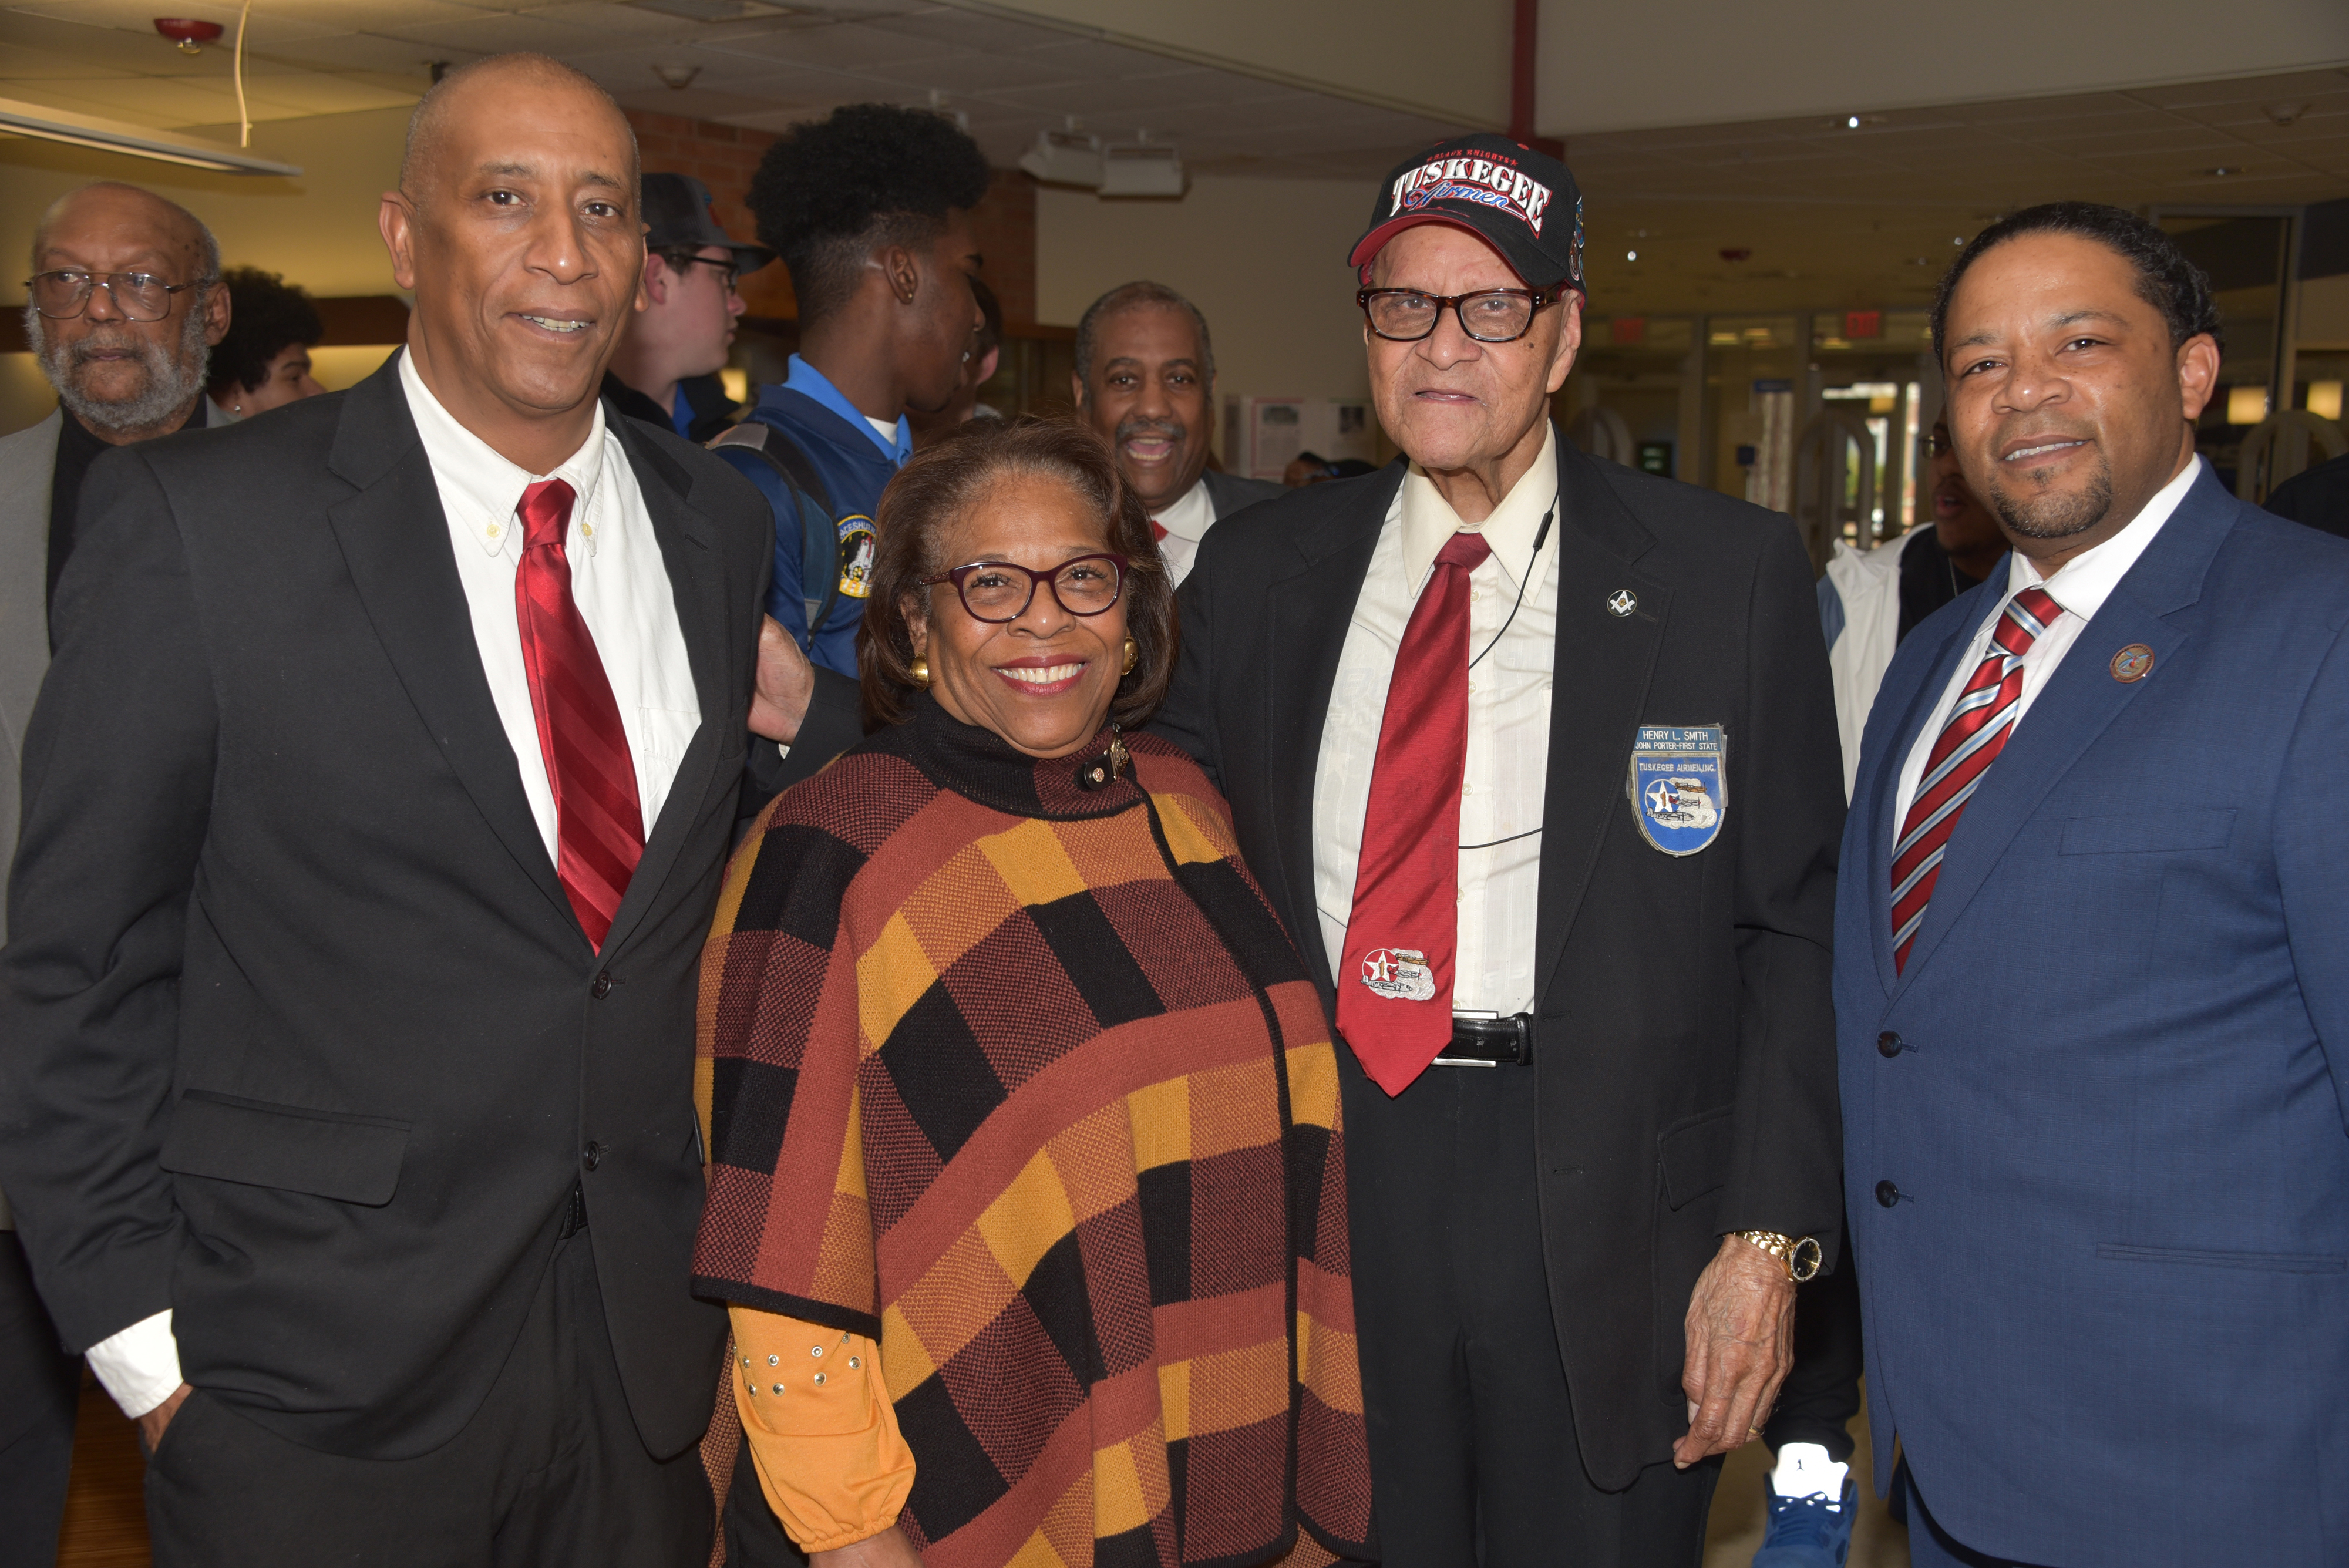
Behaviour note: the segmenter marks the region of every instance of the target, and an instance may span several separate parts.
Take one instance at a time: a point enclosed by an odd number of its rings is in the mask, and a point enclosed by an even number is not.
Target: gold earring
[[[1139,652],[1138,642],[1130,636],[1123,640],[1122,673],[1131,673],[1138,661]]]
[[[931,682],[931,674],[925,656],[916,654],[908,666],[908,675],[916,686],[926,689]]]

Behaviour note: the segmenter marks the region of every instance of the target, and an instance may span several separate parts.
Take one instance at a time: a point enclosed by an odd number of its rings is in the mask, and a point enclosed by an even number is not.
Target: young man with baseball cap
[[[736,288],[740,277],[771,262],[776,253],[763,246],[733,242],[714,216],[708,187],[691,176],[658,172],[641,175],[640,188],[647,254],[637,311],[627,323],[600,391],[618,412],[671,429],[690,440],[703,441],[732,424],[737,411],[715,374],[724,366],[745,304]]]
[[[1232,804],[1239,844],[1316,974],[1340,1038],[1357,1322],[1382,1555],[1416,1567],[1697,1563],[1720,1455],[1750,1438],[1786,1368],[1795,1282],[1833,1263],[1841,1207],[1827,952],[1841,800],[1830,687],[1807,560],[1788,520],[1706,491],[1593,460],[1560,440],[1547,412],[1580,346],[1580,194],[1561,162],[1500,137],[1444,141],[1392,171],[1354,253],[1375,404],[1405,458],[1373,474],[1304,487],[1217,525],[1183,588],[1184,660],[1157,726],[1197,755]]]

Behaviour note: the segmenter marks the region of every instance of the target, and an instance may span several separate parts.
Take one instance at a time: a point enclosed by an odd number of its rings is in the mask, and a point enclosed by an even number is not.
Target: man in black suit
[[[697,963],[750,758],[775,783],[792,765],[743,722],[818,758],[837,748],[841,691],[809,711],[812,672],[761,620],[771,543],[764,505],[726,466],[666,432],[603,416],[595,392],[643,267],[634,139],[608,96],[553,60],[505,56],[451,73],[419,106],[382,225],[398,282],[416,296],[407,349],[359,387],[233,428],[127,447],[93,465],[52,622],[57,648],[25,744],[24,826],[0,969],[0,1166],[40,1290],[71,1348],[108,1342],[171,1393],[140,1418],[153,1454],[146,1490],[159,1563],[701,1563],[712,1505],[696,1455],[718,1387],[723,1314],[688,1295],[687,1260],[703,1194],[690,1091]]]
[[[1158,725],[1203,761],[1231,802],[1242,848],[1318,975],[1340,1035],[1358,1325],[1384,1560],[1419,1567],[1697,1563],[1718,1459],[1761,1425],[1786,1365],[1795,1280],[1832,1261],[1840,1208],[1828,944],[1841,796],[1828,674],[1806,559],[1785,517],[1583,456],[1557,437],[1546,413],[1580,341],[1580,198],[1561,163],[1496,136],[1446,142],[1394,171],[1356,249],[1374,398],[1407,462],[1298,491],[1218,525],[1183,591],[1184,661]]]

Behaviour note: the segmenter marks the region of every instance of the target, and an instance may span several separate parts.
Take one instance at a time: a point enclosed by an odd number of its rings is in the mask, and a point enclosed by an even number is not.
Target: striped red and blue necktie
[[[1922,778],[1893,852],[1891,909],[1896,972],[1903,971],[1938,877],[1944,848],[1978,784],[2004,745],[2017,717],[2023,683],[2023,657],[2063,609],[2043,588],[2023,589],[2006,605],[1992,636],[1992,644],[1967,682],[1930,753]]]
[[[529,484],[517,509],[525,526],[525,543],[514,586],[520,638],[543,762],[557,810],[557,875],[590,942],[600,950],[643,852],[643,829],[636,773],[618,708],[594,640],[574,601],[564,543],[575,495],[571,485],[559,478]]]

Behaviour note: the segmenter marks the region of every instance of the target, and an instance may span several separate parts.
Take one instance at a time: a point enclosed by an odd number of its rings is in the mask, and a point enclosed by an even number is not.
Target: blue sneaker
[[[1764,1488],[1770,1522],[1763,1543],[1753,1561],[1753,1568],[1844,1568],[1850,1552],[1856,1505],[1856,1480],[1847,1476],[1839,1501],[1830,1501],[1824,1493],[1795,1498],[1779,1497],[1765,1476]]]

